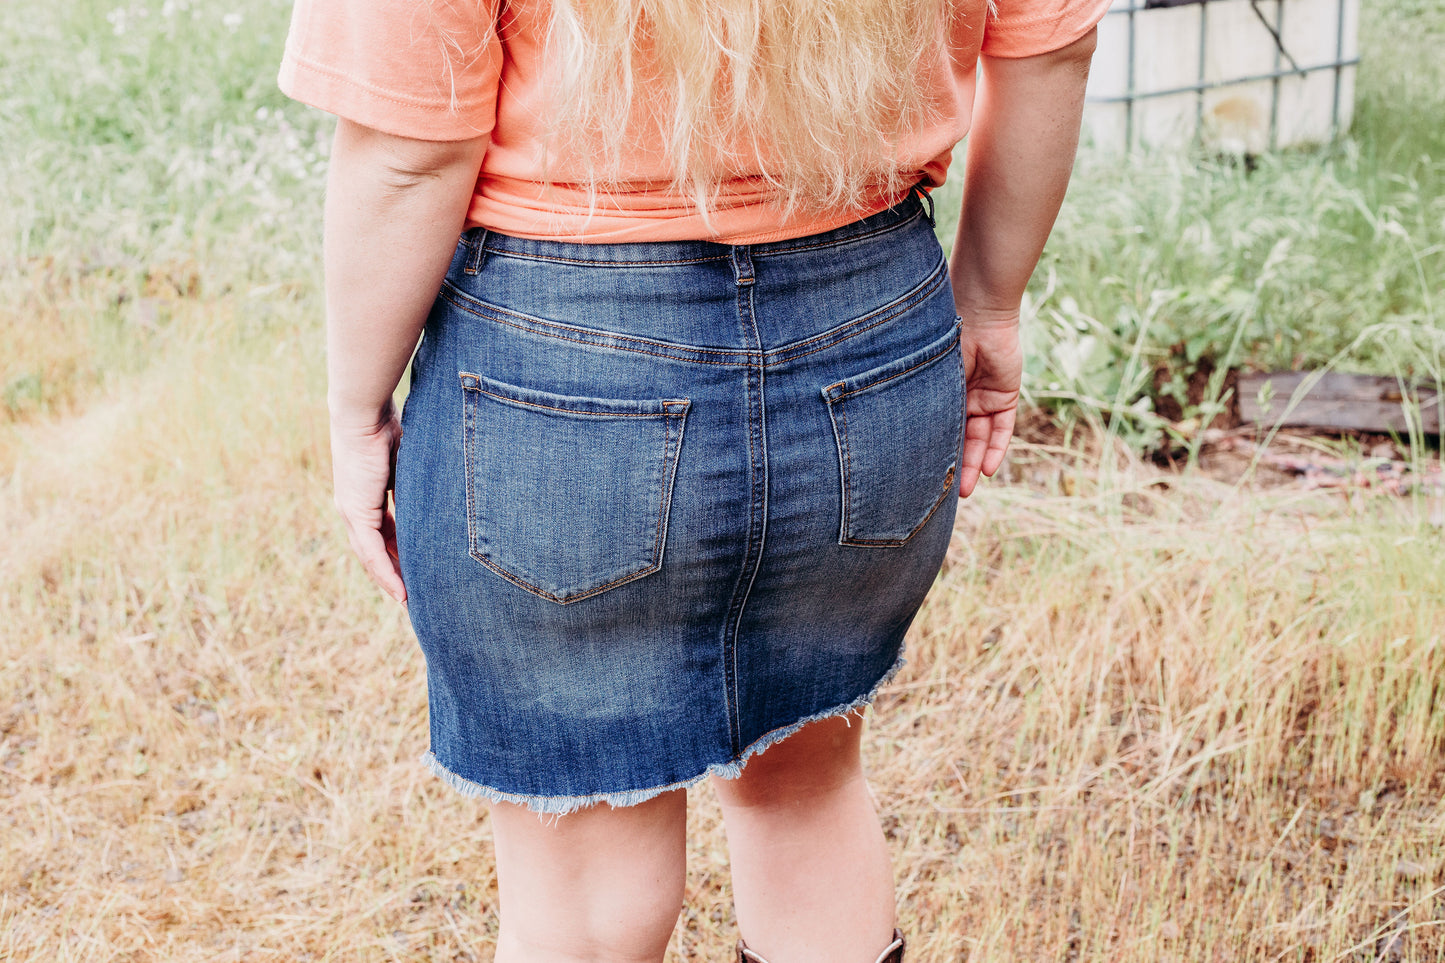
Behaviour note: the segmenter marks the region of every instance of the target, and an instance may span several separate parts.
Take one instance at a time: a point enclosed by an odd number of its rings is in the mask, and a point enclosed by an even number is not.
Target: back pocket
[[[528,592],[561,604],[579,601],[656,571],[661,567],[673,485],[689,400],[614,400],[568,397],[512,386],[474,374],[462,373],[469,552],[484,566]]]
[[[961,438],[963,390],[957,325],[948,335],[920,350],[881,367],[829,385],[821,392],[829,410],[838,450],[842,482],[840,544],[867,547],[901,547],[920,530],[946,498],[953,497]]]

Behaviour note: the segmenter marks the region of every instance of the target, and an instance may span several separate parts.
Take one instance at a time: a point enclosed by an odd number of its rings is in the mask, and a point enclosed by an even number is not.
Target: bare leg
[[[772,963],[874,963],[891,939],[895,916],[893,881],[888,851],[860,764],[861,718],[854,716],[816,721],[751,760],[737,780],[711,780],[721,802],[730,852],[735,904],[740,931],[749,948]]]
[[[500,897],[501,922],[496,963],[657,963],[662,960],[682,905],[685,874],[686,799],[683,791],[673,791],[633,807],[617,809],[601,805],[560,817],[540,817],[521,806],[494,803],[491,819],[495,841]]]

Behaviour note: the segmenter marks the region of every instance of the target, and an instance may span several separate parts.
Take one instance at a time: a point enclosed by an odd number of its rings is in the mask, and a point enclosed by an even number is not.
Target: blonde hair
[[[675,190],[691,196],[704,215],[727,178],[759,173],[785,196],[787,209],[835,210],[857,207],[873,192],[901,193],[913,179],[895,161],[900,140],[930,117],[919,70],[939,62],[951,0],[553,0],[548,63],[558,73],[550,135],[584,166],[592,195],[614,186],[622,155],[647,146],[629,141],[641,130],[661,130]]]

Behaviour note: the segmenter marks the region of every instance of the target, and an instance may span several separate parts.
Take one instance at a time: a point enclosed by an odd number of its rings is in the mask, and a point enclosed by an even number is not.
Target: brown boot
[[[904,938],[900,930],[895,928],[891,942],[877,959],[876,963],[902,963],[905,945]],[[739,940],[737,944],[737,963],[769,963],[764,958],[747,948],[743,941]]]

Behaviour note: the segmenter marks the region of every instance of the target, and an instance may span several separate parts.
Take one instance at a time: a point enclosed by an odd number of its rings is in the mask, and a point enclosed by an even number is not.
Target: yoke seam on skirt
[[[754,740],[729,762],[712,764],[696,776],[660,786],[616,792],[574,796],[552,796],[511,793],[467,779],[450,770],[429,750],[419,759],[434,775],[467,798],[476,798],[525,806],[540,815],[563,815],[603,803],[613,808],[624,808],[642,803],[670,791],[692,788],[711,776],[727,779],[739,778],[750,760],[812,722],[847,715],[869,706],[875,701],[880,690],[895,678],[908,661],[901,654],[893,664],[866,693],[850,701],[810,715],[788,725],[771,730]]]
[[[769,349],[765,353],[764,364],[770,368],[791,362],[842,343],[896,318],[926,301],[947,279],[946,262],[940,261],[934,272],[917,287],[889,304],[834,328],[805,338]],[[805,347],[810,350],[801,351]]]
[[[479,301],[445,284],[438,294],[455,307],[477,317],[538,335],[606,349],[628,351],[700,364],[722,365],[731,364],[744,365],[756,362],[756,352],[725,348],[681,345],[653,340],[631,335],[583,328],[521,314]],[[709,360],[685,357],[689,354],[709,354],[725,356],[726,360]],[[608,341],[622,341],[651,346],[665,350],[651,351],[626,344],[609,344]],[[557,328],[580,337],[571,337],[538,328]],[[500,315],[518,319],[514,322]]]
[[[946,279],[943,261],[918,287],[874,311],[803,339],[763,350],[745,350],[673,344],[625,334],[581,328],[520,314],[479,301],[445,284],[438,295],[456,308],[480,318],[535,335],[606,350],[630,352],[692,364],[719,366],[748,366],[760,363],[766,367],[776,367],[840,344],[894,319],[926,300]],[[721,355],[716,361],[694,355]],[[571,337],[548,328],[571,332]],[[651,350],[637,345],[646,345],[662,350]]]

